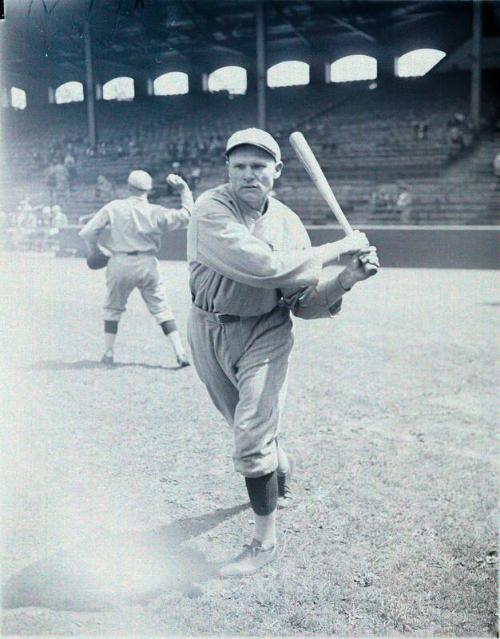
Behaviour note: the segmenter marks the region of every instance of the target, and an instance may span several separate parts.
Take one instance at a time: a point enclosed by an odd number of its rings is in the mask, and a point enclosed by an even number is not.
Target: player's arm
[[[211,268],[222,275],[241,283],[259,288],[297,288],[318,284],[322,267],[332,262],[340,255],[363,248],[368,243],[364,234],[349,236],[338,242],[329,243],[319,247],[310,247],[287,251],[275,251],[269,244],[253,235],[245,225],[237,221],[229,208],[222,203],[202,199],[196,203],[190,231],[195,260]]]
[[[167,183],[180,195],[181,201],[181,209],[172,209],[162,208],[162,215],[168,231],[184,228],[188,225],[194,205],[194,201],[192,193],[187,183],[179,176],[171,173],[166,179]]]
[[[100,233],[109,225],[110,221],[109,213],[106,206],[105,206],[96,213],[85,225],[80,231],[79,235],[85,242],[89,251],[92,252],[96,250]]]
[[[292,291],[288,290],[282,291],[284,302],[291,310],[295,316],[304,319],[313,319],[333,317],[340,312],[343,296],[361,281],[369,277],[364,265],[368,263],[380,267],[376,247],[370,246],[353,256],[344,270],[337,274],[330,274],[328,269],[323,269],[318,282],[315,286],[310,286],[298,291]]]

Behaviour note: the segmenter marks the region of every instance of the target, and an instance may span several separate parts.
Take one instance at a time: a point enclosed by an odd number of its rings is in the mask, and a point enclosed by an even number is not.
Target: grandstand
[[[472,15],[469,3],[445,3],[447,11],[419,15],[419,3],[361,3],[357,9],[350,9],[353,23],[367,27],[341,29],[347,8],[341,3],[314,3],[293,2],[279,10],[267,3],[268,58],[278,60],[276,49],[284,45],[292,58],[308,59],[311,78],[309,84],[265,89],[266,126],[281,142],[286,166],[276,192],[311,225],[330,224],[331,217],[292,152],[286,138],[293,129],[303,129],[346,211],[355,224],[399,224],[403,221],[395,202],[402,183],[413,195],[410,224],[480,225],[494,223],[498,210],[498,180],[493,171],[493,160],[499,149],[498,112],[495,69],[483,71],[481,110],[474,123],[471,111],[471,72],[451,70],[447,58],[421,77],[396,77],[387,60],[387,45],[404,51],[397,32],[406,24],[429,24],[436,47],[461,50]],[[257,111],[252,45],[242,32],[231,45],[253,62],[247,63],[248,88],[243,92],[201,90],[195,79],[208,88],[207,76],[222,54],[214,44],[214,61],[200,62],[200,42],[191,31],[181,52],[171,33],[164,46],[173,45],[165,68],[190,70],[191,91],[181,95],[151,95],[156,68],[146,68],[146,77],[131,63],[128,75],[135,75],[135,99],[93,100],[93,115],[97,138],[92,140],[88,100],[59,104],[46,102],[37,83],[25,109],[9,108],[9,100],[4,100],[3,119],[4,124],[3,209],[11,212],[26,195],[35,205],[62,203],[72,224],[102,206],[103,198],[96,195],[96,179],[102,175],[115,186],[113,193],[119,196],[128,171],[139,166],[152,172],[156,182],[155,199],[170,202],[162,180],[168,172],[180,170],[198,193],[220,182],[224,140],[237,128],[256,125],[262,114]],[[367,52],[367,33],[373,40],[368,48],[378,60],[378,77],[364,80],[327,83],[320,73],[333,59],[356,50]],[[56,50],[50,63],[51,87],[68,78],[73,64],[75,79],[82,79],[82,64],[76,65],[75,50],[63,54]],[[47,174],[69,151],[75,162],[70,188],[54,189]],[[102,80],[127,67],[104,48],[93,62],[95,76]],[[214,32],[229,4],[248,30],[248,2],[221,2],[204,26]],[[124,14],[123,42],[114,48],[130,46],[136,57],[142,55],[129,40],[141,14],[129,8]],[[33,60],[25,51],[25,60],[6,62],[7,73],[19,84],[20,71],[28,72]],[[94,37],[102,48],[110,29],[101,7]],[[188,32],[203,11],[190,2],[191,18],[184,14]],[[443,24],[452,12],[459,28],[452,34],[443,35]],[[386,37],[373,37],[385,19],[393,24]],[[335,31],[332,22],[340,28],[330,52],[325,40],[328,31]],[[59,27],[69,28],[68,17],[61,11]],[[498,12],[483,6],[489,17],[498,23]],[[425,121],[425,135],[417,136],[417,126]],[[103,95],[104,82],[96,83],[96,95]],[[228,61],[236,55],[231,48],[224,54]],[[55,47],[60,43],[60,32],[53,34]],[[154,28],[143,20],[144,34]],[[27,16],[15,14],[20,26]],[[279,24],[288,37],[279,37]],[[183,3],[174,4],[181,13]],[[490,54],[490,66],[497,64]]]

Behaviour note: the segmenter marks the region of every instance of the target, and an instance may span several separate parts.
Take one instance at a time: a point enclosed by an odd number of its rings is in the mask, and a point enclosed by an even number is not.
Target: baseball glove
[[[105,268],[109,260],[109,257],[96,248],[95,250],[88,255],[86,259],[87,265],[90,269],[95,270]]]

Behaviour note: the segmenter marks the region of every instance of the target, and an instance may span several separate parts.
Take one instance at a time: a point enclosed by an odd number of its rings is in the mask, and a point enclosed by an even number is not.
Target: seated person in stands
[[[96,183],[95,194],[96,199],[100,201],[111,201],[115,196],[115,190],[113,184],[102,174],[98,176]]]
[[[497,153],[494,159],[493,164],[494,175],[498,178],[500,178],[500,153]]]
[[[401,222],[406,224],[411,221],[412,209],[413,197],[406,184],[400,184],[400,189],[401,189],[396,202],[396,208],[398,212],[399,216]]]
[[[52,208],[52,227],[58,229],[68,226],[68,219],[66,215],[62,211],[61,207],[58,205],[54,205]]]
[[[191,188],[195,188],[199,182],[201,177],[201,169],[199,165],[195,165],[192,169],[191,171],[190,180],[191,185],[190,183]]]

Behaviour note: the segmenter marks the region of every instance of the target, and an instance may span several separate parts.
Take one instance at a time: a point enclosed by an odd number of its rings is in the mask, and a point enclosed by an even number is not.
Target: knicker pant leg
[[[165,289],[159,270],[158,260],[153,256],[147,256],[142,258],[143,262],[141,267],[144,271],[142,278],[138,285],[142,297],[149,311],[159,325],[166,321],[175,320],[174,315],[169,306],[167,301]]]
[[[119,322],[126,309],[126,305],[131,292],[135,286],[130,276],[129,267],[125,260],[117,256],[112,256],[109,261],[106,270],[106,278],[107,292],[104,307],[104,320],[110,321]]]
[[[234,452],[233,456],[235,469],[246,477],[259,477],[272,472],[278,468],[277,439],[287,391],[288,362],[293,343],[293,336],[290,319],[287,311],[279,309],[259,327],[261,333],[246,350],[238,363],[237,372],[239,399],[234,418]]]
[[[201,380],[204,384],[215,406],[223,416],[230,426],[233,426],[235,412],[239,397],[235,376],[226,370],[229,368],[221,351],[224,339],[224,327],[203,317],[194,307],[190,313],[188,320],[187,333],[188,342],[191,349],[193,363]]]

